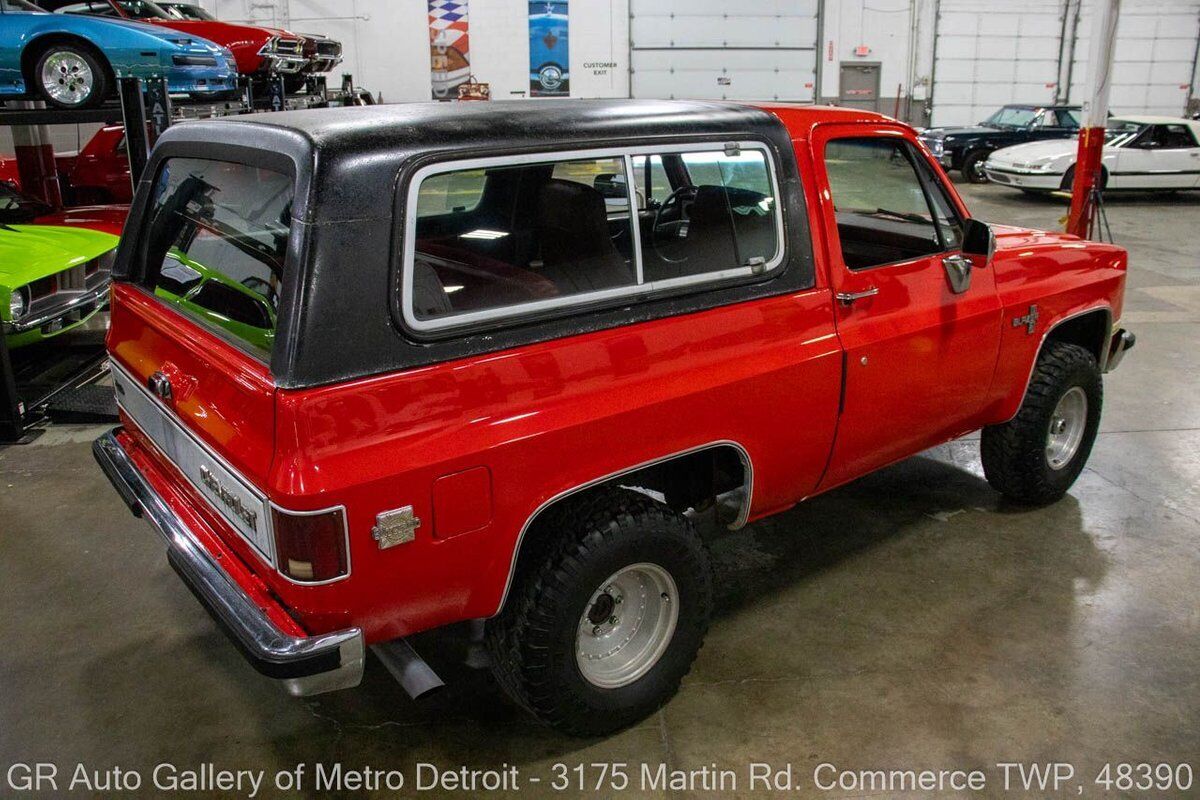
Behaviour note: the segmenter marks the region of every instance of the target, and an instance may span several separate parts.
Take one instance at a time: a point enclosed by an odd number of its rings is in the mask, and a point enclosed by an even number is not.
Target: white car
[[[1108,123],[1102,158],[1103,172],[1101,187],[1107,190],[1175,190],[1200,189],[1200,121],[1160,116],[1126,116],[1111,118]],[[1078,144],[1078,138],[1040,141],[1005,148],[992,153],[984,167],[987,176],[995,184],[1034,193],[1071,189]]]

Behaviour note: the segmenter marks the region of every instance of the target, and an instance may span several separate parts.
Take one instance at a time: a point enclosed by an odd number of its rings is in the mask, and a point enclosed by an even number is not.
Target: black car
[[[946,170],[959,169],[971,183],[985,183],[988,179],[983,170],[983,164],[991,153],[998,149],[1035,140],[1069,138],[1077,133],[1079,128],[1080,107],[1059,105],[1024,105],[1015,104],[1004,106],[977,126],[956,128],[930,128],[920,133],[920,138]]]

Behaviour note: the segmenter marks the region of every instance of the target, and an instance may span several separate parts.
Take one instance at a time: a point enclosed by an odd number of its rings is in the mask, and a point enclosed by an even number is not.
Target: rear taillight
[[[313,583],[329,581],[348,574],[347,534],[344,512],[340,509],[315,513],[294,513],[275,508],[272,512],[277,568],[285,575],[296,581]]]

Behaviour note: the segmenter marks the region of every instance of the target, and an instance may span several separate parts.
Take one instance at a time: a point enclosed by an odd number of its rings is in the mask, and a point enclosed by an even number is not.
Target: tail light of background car
[[[345,512],[341,509],[312,513],[298,513],[272,508],[272,516],[277,568],[286,576],[298,582],[313,583],[327,582],[348,574],[347,534]]]

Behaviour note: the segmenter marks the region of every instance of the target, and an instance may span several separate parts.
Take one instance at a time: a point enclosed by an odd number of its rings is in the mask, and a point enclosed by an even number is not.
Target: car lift
[[[308,77],[304,94],[287,96],[282,75],[272,76],[265,96],[255,97],[249,79],[243,79],[240,101],[173,103],[163,79],[122,78],[118,80],[119,103],[95,109],[67,110],[46,109],[43,102],[27,101],[0,107],[0,126],[12,127],[19,170],[25,190],[56,207],[62,206],[53,150],[44,125],[121,122],[125,128],[127,153],[135,186],[145,168],[152,143],[173,121],[304,108],[375,104],[372,94],[354,86],[352,76],[344,73],[339,90],[328,90],[324,75]],[[103,330],[85,328],[59,335],[55,340],[9,353],[4,337],[0,335],[0,444],[28,442],[42,432],[29,426],[47,418],[104,422],[116,419],[116,399],[110,387],[97,384],[108,372]]]

